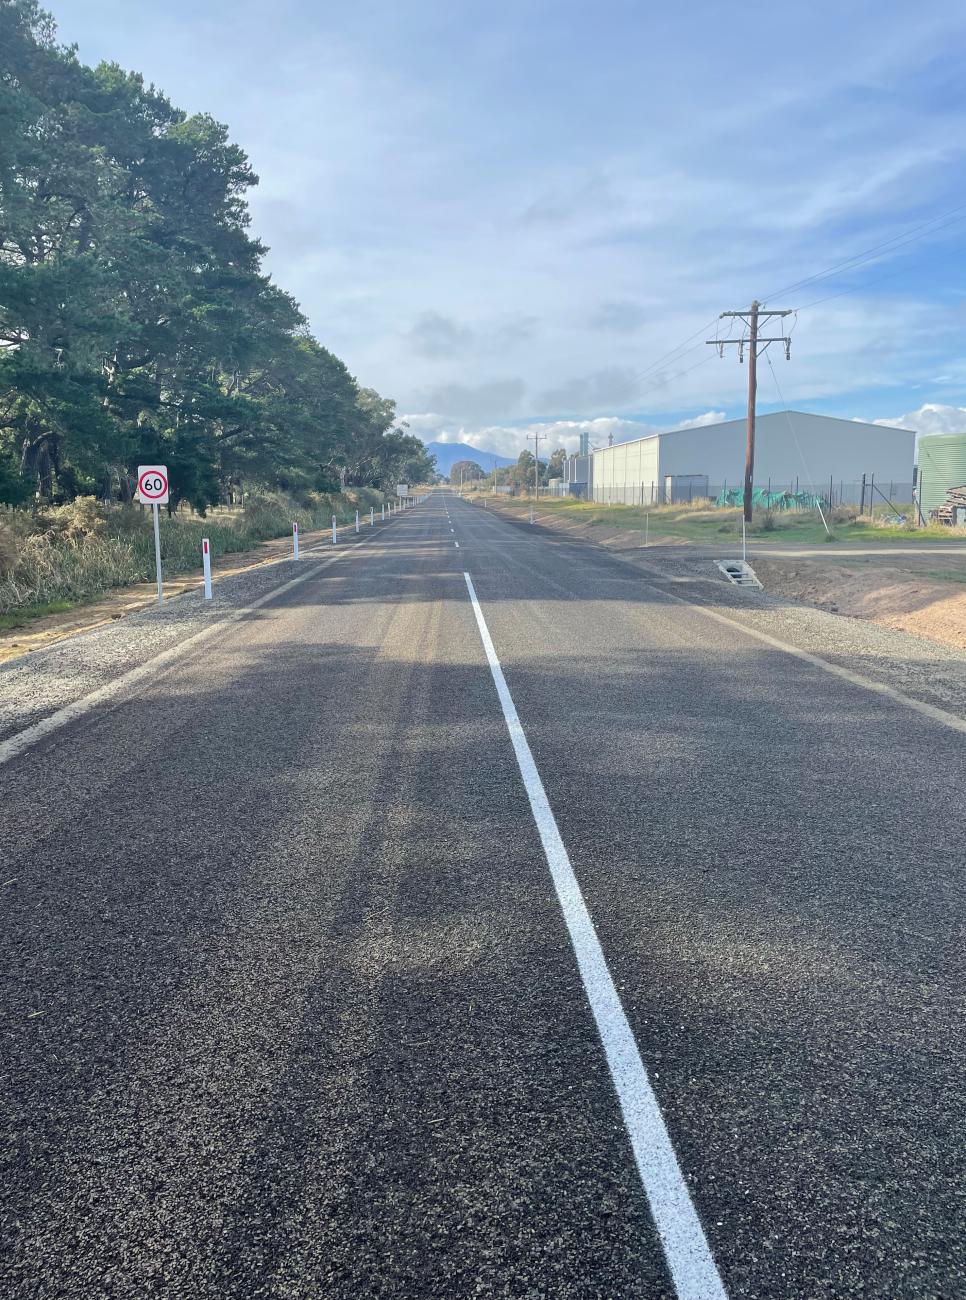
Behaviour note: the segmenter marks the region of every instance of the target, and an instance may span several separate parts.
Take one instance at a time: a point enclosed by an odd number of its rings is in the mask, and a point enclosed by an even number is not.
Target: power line
[[[766,358],[792,438],[794,442],[806,474],[806,480],[810,482],[812,493],[816,500],[820,500],[816,487],[797,436],[792,419],[782,392],[777,375],[770,358],[766,352]],[[830,530],[820,503],[818,507],[821,519],[827,535],[831,537]],[[830,508],[832,503],[830,498],[829,504]]]
[[[877,255],[887,249],[895,250],[926,236],[966,219],[966,204],[961,204],[883,242],[857,253],[818,272],[771,292],[765,296],[764,300],[789,293],[806,285],[829,278],[844,268],[854,269],[874,259]]]

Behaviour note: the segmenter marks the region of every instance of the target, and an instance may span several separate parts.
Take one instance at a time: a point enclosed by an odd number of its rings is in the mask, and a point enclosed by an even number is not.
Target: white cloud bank
[[[966,407],[929,403],[925,403],[918,410],[893,418],[875,419],[874,424],[915,430],[920,436],[958,433],[966,433]]]
[[[527,438],[539,433],[541,440],[541,457],[562,446],[570,453],[578,451],[580,432],[589,432],[592,447],[606,445],[611,434],[615,443],[651,435],[672,428],[698,427],[723,421],[726,417],[725,412],[710,410],[701,415],[674,425],[655,425],[614,416],[603,416],[585,420],[559,420],[514,426],[494,425],[469,430],[444,416],[432,413],[412,414],[403,417],[412,432],[426,442],[460,443],[504,456],[515,457],[528,446]]]

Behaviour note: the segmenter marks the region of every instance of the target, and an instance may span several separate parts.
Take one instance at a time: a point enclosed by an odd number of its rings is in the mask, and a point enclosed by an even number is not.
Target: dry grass
[[[7,509],[0,516],[0,614],[63,603],[93,599],[114,588],[152,579],[154,572],[154,545],[151,513],[136,506],[106,508],[92,498],[79,498],[68,505],[39,514]],[[329,526],[333,515],[342,520],[351,518],[355,508],[365,509],[382,502],[382,495],[366,488],[343,497],[313,494],[300,504],[278,494],[257,494],[241,508],[215,511],[206,519],[191,515],[160,516],[162,563],[167,574],[201,571],[201,538],[209,538],[212,557],[252,549],[264,541],[289,534],[295,519],[303,533]]]

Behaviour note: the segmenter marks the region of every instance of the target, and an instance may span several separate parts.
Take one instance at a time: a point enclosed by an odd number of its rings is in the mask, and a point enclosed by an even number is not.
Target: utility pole
[[[538,449],[540,438],[545,438],[550,435],[542,435],[535,433],[532,435],[527,435],[527,442],[532,437],[535,444],[534,457],[535,461],[534,476],[535,497],[539,501],[539,462]]]
[[[773,318],[783,318],[793,314],[791,309],[762,311],[759,302],[755,300],[748,311],[729,311],[721,313],[719,318],[739,318],[748,328],[748,338],[706,340],[709,345],[716,346],[723,358],[725,345],[737,345],[739,352],[739,361],[743,362],[746,342],[749,350],[747,424],[743,511],[744,522],[750,523],[752,519],[752,501],[754,464],[757,385],[757,358],[773,341],[784,344],[786,360],[790,359],[791,336],[762,337],[759,333],[759,322]]]

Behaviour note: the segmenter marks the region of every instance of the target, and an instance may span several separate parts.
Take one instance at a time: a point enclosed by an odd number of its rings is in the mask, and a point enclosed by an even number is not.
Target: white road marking
[[[307,568],[305,572],[273,588],[263,596],[182,640],[94,691],[68,704],[34,724],[0,742],[0,766],[11,760],[47,736],[101,704],[161,670],[185,651],[233,625],[268,602],[316,576],[320,571],[365,545],[375,534],[324,561]]]
[[[459,542],[455,540],[454,544],[456,548],[459,548]]]
[[[470,574],[463,572],[482,642],[585,990],[598,1029],[638,1169],[679,1300],[727,1300],[727,1295],[674,1151],[670,1136],[610,973],[591,918],[567,853],[496,653]]]
[[[673,601],[684,605],[701,615],[747,635],[841,679],[869,691],[886,697],[942,725],[962,733],[966,733],[966,719],[933,705],[910,696],[896,688],[869,678],[790,644],[759,630],[750,628],[736,620],[685,599],[661,588],[663,594]]]
[[[897,688],[871,679],[761,631],[753,629],[734,619],[677,595],[661,585],[657,588],[670,600],[684,605],[696,613],[747,635],[841,679],[869,691],[886,697],[948,728],[966,734],[966,719],[949,711],[909,696]],[[667,581],[667,576],[651,566],[637,563],[618,553],[610,553],[661,581]]]

